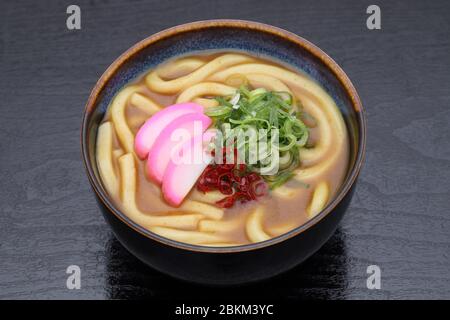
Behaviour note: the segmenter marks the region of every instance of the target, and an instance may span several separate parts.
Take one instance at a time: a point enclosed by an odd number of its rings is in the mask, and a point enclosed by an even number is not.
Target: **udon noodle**
[[[105,189],[117,206],[134,222],[151,231],[164,237],[191,244],[209,246],[233,246],[263,241],[287,232],[306,222],[323,210],[339,189],[345,176],[348,162],[348,140],[346,127],[341,114],[335,102],[320,85],[303,73],[272,61],[244,54],[225,52],[183,57],[169,61],[151,70],[137,81],[121,89],[112,101],[98,130],[96,154],[99,173]],[[304,120],[310,132],[307,144],[299,150],[300,165],[294,170],[294,177],[262,198],[225,209],[214,205],[224,196],[218,191],[203,193],[194,188],[179,207],[173,207],[167,204],[162,197],[160,187],[146,178],[144,161],[139,158],[134,149],[135,135],[144,122],[165,107],[176,103],[193,102],[203,106],[206,110],[219,106],[215,96],[232,96],[243,83],[253,89],[262,88],[271,91],[286,92],[293,96],[293,109],[302,111],[311,117]]]

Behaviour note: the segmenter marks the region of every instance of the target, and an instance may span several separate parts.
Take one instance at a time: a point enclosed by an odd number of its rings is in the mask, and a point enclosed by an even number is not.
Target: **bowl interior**
[[[300,70],[304,72],[319,83],[335,101],[343,115],[349,133],[350,153],[350,161],[347,172],[347,176],[341,188],[341,193],[355,170],[359,170],[362,158],[362,151],[364,143],[364,120],[359,99],[351,83],[339,67],[319,49],[305,40],[288,33],[272,27],[256,24],[251,27],[247,24],[243,26],[239,24],[214,24],[206,25],[199,23],[190,27],[168,30],[142,41],[122,55],[105,73],[99,81],[90,98],[86,108],[82,131],[82,140],[84,156],[92,184],[98,188],[97,193],[102,197],[108,198],[107,194],[102,185],[96,163],[95,154],[97,128],[103,117],[108,106],[115,95],[121,88],[148,70],[165,61],[174,57],[209,50],[226,50],[247,52],[253,55],[271,58]],[[292,37],[298,40],[301,44],[292,41]]]

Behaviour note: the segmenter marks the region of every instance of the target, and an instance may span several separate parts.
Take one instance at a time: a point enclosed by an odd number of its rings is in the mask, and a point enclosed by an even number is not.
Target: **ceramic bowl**
[[[215,285],[226,285],[246,283],[268,278],[288,270],[302,262],[319,249],[335,231],[351,199],[357,178],[361,168],[364,156],[366,136],[365,118],[361,102],[353,85],[345,73],[331,58],[315,45],[297,35],[275,27],[255,22],[232,20],[211,20],[190,23],[171,28],[153,35],[136,44],[120,56],[106,71],[97,82],[87,102],[84,113],[81,140],[83,157],[89,179],[105,218],[120,242],[134,255],[153,268],[177,278],[194,282]],[[236,50],[271,57],[301,70],[320,83],[335,101],[342,112],[348,130],[350,141],[350,159],[348,171],[344,183],[335,197],[318,215],[290,232],[264,242],[235,247],[221,248],[196,246],[164,238],[145,229],[132,221],[116,207],[104,188],[100,179],[95,157],[97,128],[108,106],[116,93],[124,86],[148,70],[165,61],[176,56],[199,52],[205,50]]]

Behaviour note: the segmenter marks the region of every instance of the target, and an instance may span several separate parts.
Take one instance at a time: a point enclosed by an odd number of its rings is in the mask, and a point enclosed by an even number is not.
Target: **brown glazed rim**
[[[347,194],[358,177],[364,159],[366,140],[366,121],[362,104],[355,88],[346,74],[333,59],[312,43],[288,31],[269,25],[250,21],[221,19],[219,20],[208,20],[189,23],[170,28],[157,33],[139,42],[125,52],[112,63],[97,82],[90,95],[84,110],[81,134],[82,155],[89,180],[98,197],[109,210],[113,214],[124,223],[142,235],[166,245],[189,251],[211,253],[228,253],[249,251],[266,247],[279,243],[297,235],[315,225],[334,210],[337,205]],[[262,242],[230,247],[209,247],[178,242],[155,234],[137,224],[116,208],[99,181],[95,176],[92,168],[86,141],[87,137],[88,115],[92,112],[97,99],[109,79],[117,72],[121,65],[142,49],[159,41],[182,33],[216,27],[228,27],[255,30],[261,32],[271,34],[282,38],[302,47],[319,59],[331,70],[346,90],[352,101],[353,107],[358,117],[360,136],[356,161],[349,176],[342,187],[338,195],[317,215],[298,227],[284,234]]]

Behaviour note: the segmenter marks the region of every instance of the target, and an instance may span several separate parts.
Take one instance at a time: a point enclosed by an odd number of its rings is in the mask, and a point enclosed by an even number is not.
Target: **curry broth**
[[[232,208],[226,209],[222,221],[237,221],[238,227],[231,230],[216,231],[231,239],[232,243],[241,244],[250,243],[246,233],[245,222],[249,214],[257,206],[262,204],[265,208],[264,226],[270,236],[277,236],[305,223],[308,219],[307,208],[311,200],[312,194],[318,181],[326,180],[329,184],[330,194],[328,202],[335,196],[341,185],[346,174],[349,157],[348,138],[340,149],[336,151],[332,145],[323,158],[327,158],[329,154],[339,152],[337,159],[332,165],[313,181],[308,181],[307,185],[292,179],[282,186],[296,190],[295,196],[288,198],[283,198],[271,193],[261,198],[257,201],[253,201],[243,204],[236,203]],[[155,215],[167,215],[180,214],[180,211],[168,205],[164,200],[161,193],[160,187],[146,178],[145,169],[145,162],[135,157],[137,172],[136,201],[138,208],[146,214]],[[134,106],[128,101],[125,110],[125,117],[131,132],[135,135],[148,117],[146,113]],[[146,87],[144,76],[133,83],[138,85],[140,93],[150,98],[155,102],[164,107],[174,104],[179,94],[171,95],[158,94]],[[115,175],[120,178],[118,159],[124,152],[116,133],[114,131],[112,160]],[[310,134],[308,145],[313,146],[321,139],[318,127],[310,128]],[[299,73],[293,69],[266,59],[252,57],[259,63],[276,66]],[[198,55],[194,57],[208,62],[224,53],[215,53]],[[290,87],[294,95],[302,102],[302,96],[310,94],[298,89]],[[120,198],[121,191],[112,199],[126,214],[126,209],[122,207],[122,202]],[[183,69],[177,73],[173,74],[171,78],[176,78],[187,74]],[[103,121],[104,122],[112,120],[108,112]],[[187,199],[192,198],[189,194]]]

